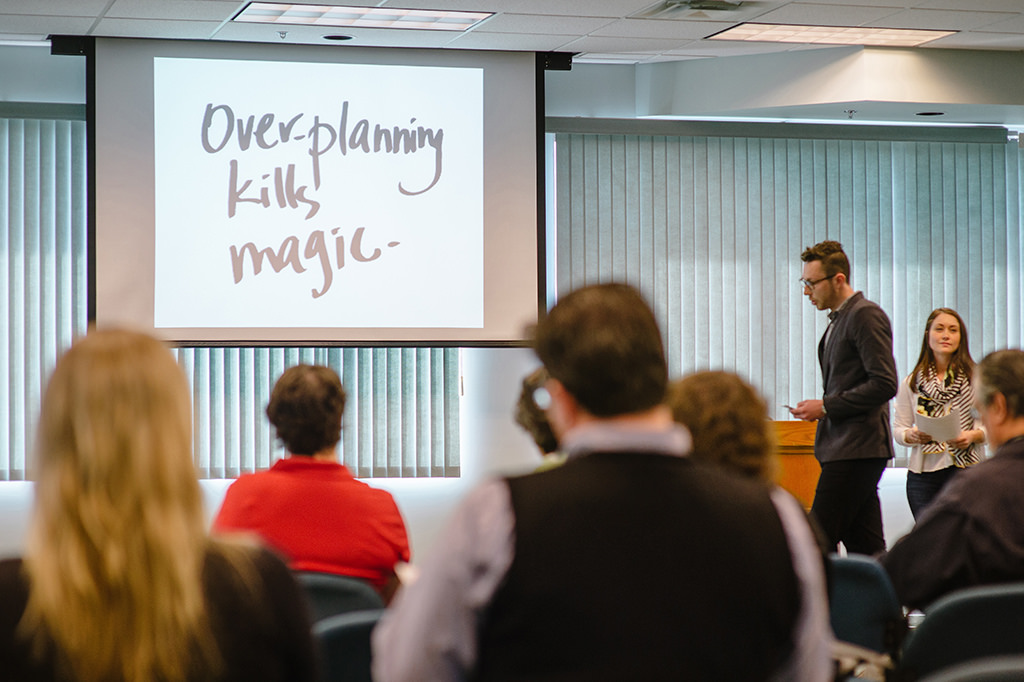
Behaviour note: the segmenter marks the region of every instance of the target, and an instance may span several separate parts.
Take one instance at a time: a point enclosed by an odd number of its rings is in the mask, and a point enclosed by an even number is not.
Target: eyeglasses
[[[797,281],[802,287],[806,288],[811,289],[817,284],[821,282],[835,277],[837,273],[823,277],[816,280],[801,279]]]

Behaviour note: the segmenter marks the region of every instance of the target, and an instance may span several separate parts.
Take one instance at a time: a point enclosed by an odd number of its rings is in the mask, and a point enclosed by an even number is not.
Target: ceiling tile
[[[555,14],[581,16],[621,18],[660,3],[657,0],[560,0],[556,2],[549,0],[506,0],[503,5],[508,12],[536,14]]]
[[[112,18],[158,19],[208,21],[225,21],[233,17],[244,3],[233,1],[203,0],[116,0],[103,16]]]
[[[758,16],[755,20],[759,23],[775,23],[836,26],[860,26],[873,21],[879,21],[901,11],[890,7],[858,7],[795,2]]]
[[[165,20],[157,21],[137,19],[101,19],[92,31],[90,35],[111,37],[134,36],[140,35],[150,38],[158,38],[202,40],[210,39],[220,26],[221,22],[187,21],[169,21]]]
[[[1009,33],[1024,34],[1024,13],[1016,18],[996,22],[979,28],[978,32],[1003,33]]]
[[[501,0],[444,0],[440,2],[436,0],[387,0],[379,3],[360,1],[353,2],[354,5],[366,6],[370,5],[383,7],[409,9],[425,9],[434,10],[441,9],[455,11],[494,12],[508,11],[508,3]],[[344,4],[343,0],[338,0],[327,4]],[[321,0],[303,0],[312,4]]]
[[[76,35],[86,35],[96,21],[93,17],[83,17],[65,16],[48,18],[44,25],[33,17],[21,15],[4,15],[0,24],[2,32],[6,34],[34,34],[48,35],[53,34]]]
[[[921,0],[910,6],[917,9],[937,9],[962,10],[969,6],[970,10],[983,11],[1024,12],[1024,4],[1019,0],[970,0],[969,5],[963,0]]]
[[[1017,15],[1002,13],[970,11],[938,10],[918,10],[912,9],[887,17],[884,22],[873,22],[865,25],[870,26],[881,26],[901,28],[911,28],[950,30],[968,30],[1015,18]]]
[[[551,15],[518,14],[501,14],[484,21],[477,30],[485,30],[490,33],[511,33],[569,35],[576,36],[589,33],[609,24],[611,20],[607,18],[578,17]]]
[[[635,53],[658,53],[678,48],[690,41],[686,39],[652,39],[597,36],[587,36],[567,44],[561,49],[577,52],[612,52]]]
[[[49,0],[45,2],[38,0],[4,0],[0,5],[0,14],[40,15],[44,16],[65,17],[73,16],[82,17],[98,17],[108,4],[110,0]],[[8,32],[6,24],[3,28],[4,32]]]
[[[922,48],[937,49],[942,48],[961,49],[1020,50],[1024,50],[1024,35],[973,31],[969,32],[963,32],[925,44]]]
[[[644,19],[623,19],[612,22],[597,30],[590,32],[590,35],[616,37],[662,39],[682,38],[693,39],[700,39],[729,28],[735,24],[724,22],[702,22]]]
[[[543,34],[527,35],[521,35],[506,33],[493,33],[476,30],[462,34],[450,41],[449,47],[465,49],[481,49],[548,52],[559,50],[563,45],[576,39],[575,35],[547,35]]]
[[[867,7],[871,7],[888,8],[898,10],[918,6],[921,0],[852,0],[812,0],[797,0],[796,4],[802,4],[807,1],[810,4],[856,7],[860,8]]]

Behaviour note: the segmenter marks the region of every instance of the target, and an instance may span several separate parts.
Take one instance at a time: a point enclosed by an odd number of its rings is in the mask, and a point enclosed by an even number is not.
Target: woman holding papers
[[[960,315],[950,308],[937,308],[927,318],[921,352],[914,370],[900,384],[895,404],[894,437],[897,443],[911,448],[907,477],[907,499],[916,520],[926,506],[958,471],[976,463],[983,458],[984,431],[972,415],[974,396],[972,381],[975,364],[969,352],[967,330]]]

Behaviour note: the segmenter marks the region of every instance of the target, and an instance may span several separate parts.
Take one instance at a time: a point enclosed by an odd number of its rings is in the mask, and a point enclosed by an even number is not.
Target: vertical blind
[[[826,238],[840,241],[852,260],[852,286],[882,306],[893,322],[896,360],[900,374],[908,374],[920,351],[927,314],[938,306],[954,307],[965,319],[973,357],[1022,343],[1022,249],[1022,153],[1016,144],[791,139],[566,133],[556,135],[556,280],[559,294],[589,283],[617,280],[635,284],[649,297],[663,326],[671,371],[675,374],[709,368],[734,370],[755,384],[767,398],[772,418],[789,418],[782,405],[822,394],[815,348],[828,320],[808,303],[799,284],[801,250]]]
[[[32,440],[42,387],[59,353],[86,327],[86,229],[85,122],[64,120],[32,120],[0,118],[0,269],[0,303],[4,328],[0,341],[0,409],[0,479],[24,480],[26,469],[26,444]]]
[[[212,478],[235,477],[242,473],[266,468],[283,453],[263,412],[275,381],[286,368],[300,363],[330,366],[338,373],[348,394],[338,457],[358,477],[459,477],[458,371],[458,349],[418,348],[243,348],[180,348],[175,351],[192,385],[194,409],[194,456],[202,476]]]
[[[286,367],[303,362],[329,365],[339,373],[349,395],[339,454],[357,477],[459,477],[459,350],[452,348],[183,348],[174,350],[191,384],[194,407],[194,457],[203,477],[229,477],[267,467],[281,454],[263,412],[274,381]],[[24,480],[43,386],[58,356],[87,329],[86,154],[84,121],[0,118],[0,251],[0,283],[4,325],[0,339],[0,413],[0,480]]]

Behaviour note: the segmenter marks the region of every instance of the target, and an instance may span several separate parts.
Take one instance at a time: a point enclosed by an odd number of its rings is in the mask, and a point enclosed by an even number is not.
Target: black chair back
[[[952,666],[939,671],[922,679],[921,682],[1024,682],[1024,656],[999,656],[980,659]]]
[[[954,665],[984,658],[1009,655],[1024,655],[1024,583],[1010,583],[962,589],[940,598],[926,609],[926,615],[919,625],[908,634],[897,670],[898,680],[914,680]]]
[[[833,631],[837,639],[877,652],[895,656],[906,630],[906,621],[902,609],[888,575],[879,563],[869,556],[852,554],[845,557],[833,554],[829,558],[831,567],[830,616]]]
[[[359,578],[316,572],[296,572],[295,576],[309,599],[313,621],[317,622],[334,615],[355,611],[380,609],[384,607],[383,599],[370,583]]]
[[[313,633],[320,650],[325,682],[372,682],[371,667],[371,633],[384,612],[383,608],[369,611],[356,611],[329,617],[314,624]]]

